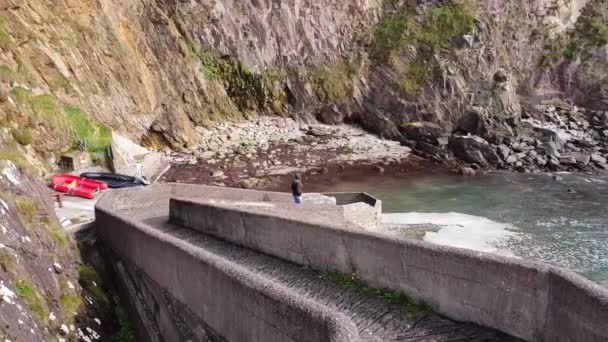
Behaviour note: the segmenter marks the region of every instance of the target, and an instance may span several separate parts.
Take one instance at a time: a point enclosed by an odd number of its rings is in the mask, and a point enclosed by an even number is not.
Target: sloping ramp
[[[467,323],[458,323],[431,313],[422,313],[415,310],[407,310],[400,306],[395,305],[383,298],[367,296],[352,289],[345,288],[321,277],[319,273],[282,260],[249,250],[188,229],[173,225],[168,223],[168,202],[167,205],[136,209],[124,210],[123,214],[146,225],[214,255],[240,268],[264,278],[267,282],[277,284],[343,314],[351,320],[357,328],[361,341],[513,341],[519,340],[494,330]]]

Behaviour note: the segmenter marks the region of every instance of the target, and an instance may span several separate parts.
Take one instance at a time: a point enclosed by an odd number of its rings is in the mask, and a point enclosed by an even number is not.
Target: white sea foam
[[[513,225],[496,222],[483,217],[476,216],[452,212],[448,213],[422,213],[413,212],[409,213],[384,214],[381,221],[386,224],[397,225],[412,225],[431,224],[441,228],[436,232],[428,231],[422,240],[438,244],[486,252],[512,256],[513,254],[508,250],[499,247],[500,241],[517,236],[513,231]]]

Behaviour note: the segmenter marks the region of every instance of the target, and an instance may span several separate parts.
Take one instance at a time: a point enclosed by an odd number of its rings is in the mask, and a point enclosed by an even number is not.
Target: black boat
[[[144,186],[149,184],[146,179],[124,175],[110,173],[96,172],[88,172],[80,174],[80,177],[89,179],[94,180],[101,181],[107,184],[109,188],[124,188]]]

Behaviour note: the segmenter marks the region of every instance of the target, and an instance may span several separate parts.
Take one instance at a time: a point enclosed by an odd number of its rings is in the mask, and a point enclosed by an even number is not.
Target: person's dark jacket
[[[296,179],[292,183],[292,187],[291,185],[292,190],[292,194],[295,196],[301,196],[303,192],[303,187],[301,181]]]

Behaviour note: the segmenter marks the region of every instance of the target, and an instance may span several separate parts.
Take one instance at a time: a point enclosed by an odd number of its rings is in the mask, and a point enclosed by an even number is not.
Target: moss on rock
[[[49,316],[49,310],[46,302],[43,297],[37,289],[31,284],[25,280],[18,280],[15,285],[17,294],[26,304],[28,308],[36,317],[39,322],[46,324]]]

